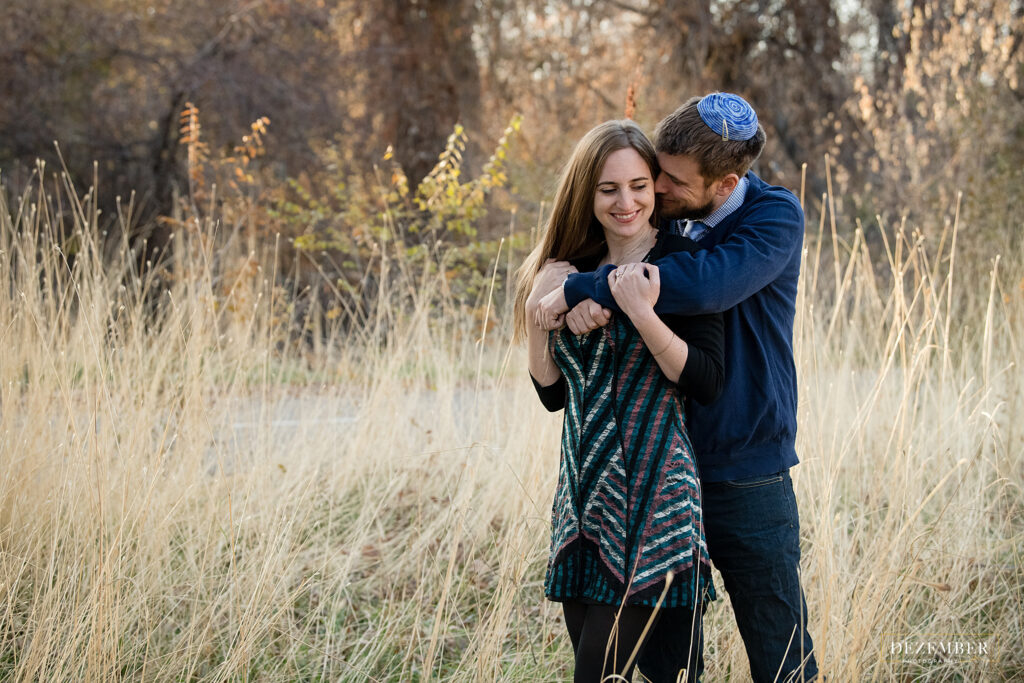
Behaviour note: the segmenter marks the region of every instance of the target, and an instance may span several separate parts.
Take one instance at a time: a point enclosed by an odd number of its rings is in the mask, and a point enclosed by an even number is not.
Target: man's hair
[[[655,130],[654,142],[657,152],[675,156],[685,155],[695,160],[707,185],[731,173],[735,173],[741,177],[748,171],[752,163],[760,156],[766,141],[764,129],[758,124],[756,133],[748,140],[728,140],[711,129],[702,119],[696,106],[703,98],[693,97],[660,122]]]

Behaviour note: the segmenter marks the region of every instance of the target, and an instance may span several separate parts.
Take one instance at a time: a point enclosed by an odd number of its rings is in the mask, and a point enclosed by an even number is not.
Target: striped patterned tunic
[[[693,607],[695,596],[706,591],[705,599],[715,599],[701,517],[699,483],[676,385],[666,378],[627,317],[619,314],[605,327],[578,337],[565,328],[550,333],[552,356],[567,381],[559,476],[552,512],[552,539],[544,592],[549,599],[650,606],[657,604],[670,571],[673,577],[662,607]]]

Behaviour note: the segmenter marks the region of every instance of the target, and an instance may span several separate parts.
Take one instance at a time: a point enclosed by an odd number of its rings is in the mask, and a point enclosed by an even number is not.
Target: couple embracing
[[[560,602],[575,654],[575,681],[629,680],[635,665],[650,682],[698,680],[703,670],[702,615],[715,594],[710,563],[719,570],[731,601],[755,681],[806,681],[817,675],[799,574],[799,522],[789,469],[798,462],[795,449],[797,393],[792,337],[804,226],[802,209],[791,191],[768,185],[748,169],[764,149],[765,135],[752,108],[737,95],[717,93],[690,100],[657,125],[653,144],[633,121],[608,121],[581,138],[562,174],[546,230],[520,272],[516,295],[517,331],[527,339],[530,373],[542,403],[550,410],[564,410],[560,468],[552,512],[552,540],[545,585],[547,598]]]

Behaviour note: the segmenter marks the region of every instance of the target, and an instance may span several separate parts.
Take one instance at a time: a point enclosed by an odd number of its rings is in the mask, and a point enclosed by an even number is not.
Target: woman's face
[[[655,197],[651,170],[639,153],[634,148],[624,148],[610,154],[599,176],[594,199],[594,215],[604,228],[606,238],[611,236],[627,238],[649,228],[649,222],[655,206]]]

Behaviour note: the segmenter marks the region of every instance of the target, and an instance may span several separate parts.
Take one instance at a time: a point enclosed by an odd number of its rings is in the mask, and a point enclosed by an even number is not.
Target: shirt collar
[[[715,226],[740,207],[743,203],[749,182],[745,174],[739,181],[725,202],[717,209],[705,218],[699,221],[710,228]]]

